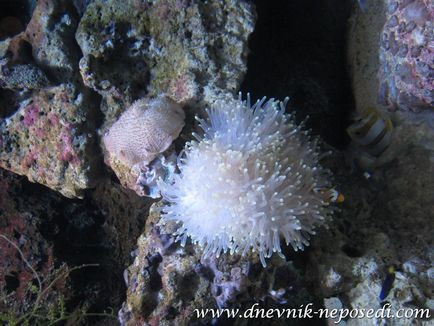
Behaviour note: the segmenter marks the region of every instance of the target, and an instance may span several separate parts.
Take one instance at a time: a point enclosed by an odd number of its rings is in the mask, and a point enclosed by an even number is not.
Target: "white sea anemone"
[[[264,266],[266,258],[271,256],[273,252],[281,253],[281,238],[285,239],[286,245],[291,244],[295,250],[301,249],[308,244],[309,235],[314,234],[314,229],[323,223],[332,210],[321,192],[316,189],[330,189],[328,178],[330,173],[319,165],[317,140],[309,137],[308,132],[295,124],[291,116],[284,113],[288,98],[281,102],[271,99],[266,102],[264,98],[251,107],[249,98],[243,102],[240,95],[239,100],[230,102],[217,101],[213,107],[207,110],[208,121],[197,118],[204,132],[203,136],[193,134],[197,141],[188,142],[178,162],[180,172],[171,183],[158,182],[164,199],[167,203],[162,210],[162,222],[173,221],[179,223],[176,233],[183,246],[189,236],[196,243],[204,247],[204,256],[214,255],[219,256],[221,252],[240,253],[244,254],[250,250],[257,251]]]

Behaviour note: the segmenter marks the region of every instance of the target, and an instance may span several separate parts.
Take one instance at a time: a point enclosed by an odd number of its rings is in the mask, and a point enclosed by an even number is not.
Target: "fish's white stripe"
[[[387,131],[378,143],[373,146],[373,147],[368,149],[367,152],[374,156],[379,156],[386,148],[390,143],[391,139],[392,132],[391,130],[387,130]]]
[[[386,122],[382,119],[378,119],[371,127],[368,132],[364,136],[357,139],[357,141],[360,145],[365,146],[371,144],[383,131],[386,127]]]

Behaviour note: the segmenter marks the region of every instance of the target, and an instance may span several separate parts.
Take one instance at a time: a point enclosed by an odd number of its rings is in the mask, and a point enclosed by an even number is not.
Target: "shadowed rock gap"
[[[353,100],[346,68],[346,43],[347,21],[350,15],[351,1],[298,0],[292,1],[279,0],[271,1],[255,1],[258,17],[256,27],[249,43],[248,71],[241,88],[243,94],[250,92],[254,100],[265,96],[280,99],[290,96],[289,111],[295,110],[297,120],[301,121],[309,114],[308,127],[321,136],[326,143],[341,149],[348,145],[348,137],[345,132],[348,114],[353,109]]]

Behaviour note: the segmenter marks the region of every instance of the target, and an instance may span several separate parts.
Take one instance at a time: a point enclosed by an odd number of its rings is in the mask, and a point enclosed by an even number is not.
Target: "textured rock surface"
[[[31,2],[14,5],[33,10],[29,20],[24,12],[17,19],[27,24],[24,32],[0,43],[0,90],[1,166],[17,173],[27,175],[30,180],[44,184],[69,197],[82,197],[83,190],[94,186],[96,178],[94,167],[96,161],[102,161],[102,156],[96,148],[97,126],[102,123],[101,135],[133,101],[146,95],[151,97],[165,93],[174,100],[183,104],[196,102],[200,100],[211,101],[220,93],[228,94],[237,90],[246,70],[247,38],[252,31],[255,17],[252,4],[229,1],[210,3],[168,0],[147,2],[135,1],[91,1],[41,0],[36,5]],[[123,184],[135,190],[140,172],[129,167],[112,165]],[[87,87],[102,95],[102,103]],[[99,109],[105,114],[105,120],[98,117]]]
[[[80,61],[80,70],[85,84],[101,94],[105,101],[103,109],[109,119],[117,114],[134,100],[148,92],[152,97],[165,92],[176,101],[183,103],[203,98],[209,101],[219,92],[235,92],[246,70],[247,38],[253,29],[254,17],[252,6],[246,2],[238,2],[229,0],[220,2],[182,1],[169,0],[144,2],[138,1],[111,1],[109,5],[103,1],[97,0],[88,6],[80,23],[76,36],[84,56]]]
[[[47,88],[34,93],[30,100],[21,102],[20,107],[16,112],[0,124],[0,166],[19,174],[26,175],[31,181],[41,183],[60,192],[67,197],[82,196],[82,191],[92,185],[91,176],[91,165],[94,155],[91,151],[92,145],[92,139],[87,135],[88,129],[87,120],[90,102],[86,95],[81,93],[71,84],[63,84],[58,86]]]
[[[194,309],[227,308],[231,307],[243,309],[249,308],[258,301],[261,307],[270,308],[279,308],[298,307],[302,303],[315,301],[306,288],[300,267],[294,266],[293,262],[286,262],[276,255],[270,260],[266,270],[262,267],[257,256],[222,255],[219,259],[201,259],[202,254],[201,250],[189,243],[182,248],[171,235],[176,225],[158,226],[159,216],[158,209],[159,205],[154,205],[147,220],[145,230],[138,240],[138,247],[135,251],[135,261],[123,274],[128,287],[127,299],[119,313],[120,325],[135,325],[139,323],[147,323],[151,325],[175,325],[210,324],[211,316],[198,320]]]
[[[379,85],[378,74],[380,67],[379,51],[381,32],[385,22],[385,1],[366,0],[368,10],[363,11],[356,5],[353,6],[354,12],[349,22],[348,45],[348,61],[351,75],[356,109],[361,112],[368,107],[377,107]]]
[[[19,174],[26,175],[31,181],[40,183],[58,191],[68,197],[82,197],[83,190],[93,186],[95,182],[95,162],[100,160],[95,144],[96,114],[98,101],[81,83],[78,66],[80,52],[74,38],[78,22],[72,6],[69,1],[60,1],[44,0],[38,2],[25,32],[4,41],[0,47],[3,65],[0,77],[0,86],[14,90],[2,89],[0,103],[0,166]]]
[[[380,43],[380,83],[379,97],[380,103],[391,106],[396,109],[417,112],[424,109],[434,109],[434,2],[427,0],[403,1],[391,1],[386,1],[386,21],[382,33]]]
[[[390,110],[398,110],[416,112],[434,107],[434,70],[433,61],[434,55],[433,44],[434,34],[433,36],[434,6],[432,1],[418,0],[413,1],[399,0],[385,0],[383,1],[366,1],[368,10],[364,12],[357,8],[352,19],[351,33],[349,33],[349,61],[352,74],[357,109],[361,111],[367,107],[380,105],[386,107]]]
[[[77,64],[80,57],[80,52],[74,38],[74,34],[78,23],[71,1],[63,0],[43,0],[38,2],[33,12],[32,17],[26,29],[26,36],[32,47],[33,58],[40,67],[48,72],[53,79],[60,83],[67,80],[71,82],[77,79],[78,66]]]
[[[330,229],[312,244],[310,276],[320,285],[318,294],[326,298],[334,298],[345,308],[368,308],[378,309],[382,307],[382,302],[379,297],[387,270],[392,264],[397,270],[396,277],[391,290],[385,301],[390,302],[393,313],[402,308],[432,308],[431,303],[434,297],[432,276],[430,270],[434,263],[432,229],[434,225],[433,213],[434,207],[432,199],[434,195],[433,133],[427,123],[415,126],[404,120],[395,127],[395,137],[389,152],[394,154],[367,179],[354,173],[349,175],[347,171],[340,171],[337,176],[337,181],[346,198],[341,212]],[[378,325],[379,320],[353,319],[347,321],[347,325]],[[417,320],[393,319],[395,325],[406,325]],[[420,144],[431,142],[430,151]],[[343,181],[351,179],[351,183]]]
[[[119,313],[119,320],[122,325],[133,325],[146,322],[152,325],[170,325],[174,323],[181,325],[188,325],[192,317],[192,311],[193,307],[215,306],[209,290],[209,281],[200,278],[193,270],[197,260],[194,248],[189,247],[186,251],[175,245],[172,236],[163,233],[155,224],[159,221],[159,214],[154,212],[147,219],[145,231],[138,239],[138,248],[134,252],[136,256],[134,262],[124,273],[124,277],[127,287],[127,300]]]
[[[43,72],[37,67],[29,64],[19,64],[13,65],[9,69],[7,59],[0,60],[0,85],[4,88],[13,90],[16,89],[38,89],[42,88],[48,84],[47,78]]]

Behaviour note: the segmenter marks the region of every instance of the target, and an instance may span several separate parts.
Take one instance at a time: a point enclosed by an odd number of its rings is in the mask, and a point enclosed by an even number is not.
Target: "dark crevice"
[[[342,246],[341,250],[349,257],[353,258],[362,257],[363,255],[363,253],[357,248],[351,245],[347,244],[346,244]]]
[[[0,89],[0,119],[3,119],[8,117],[11,115],[18,109],[19,105],[17,102],[17,97],[16,95],[13,91],[5,89]]]
[[[5,275],[5,282],[6,284],[5,289],[7,294],[11,293],[17,289],[19,287],[20,283],[20,282],[17,275],[15,273],[10,275]]]
[[[349,79],[346,68],[346,30],[352,2],[333,0],[283,0],[271,1],[255,0],[258,17],[256,27],[249,43],[248,71],[241,88],[243,93],[250,92],[254,100],[265,96],[283,100],[286,96],[290,97],[288,111],[294,111],[298,122],[309,116],[307,126],[312,129],[314,134],[319,134],[325,142],[339,149],[345,148],[349,140],[345,130],[348,123],[348,114],[354,106]]]
[[[0,40],[8,38],[18,34],[24,30],[27,24],[30,20],[36,1],[26,0],[2,0],[0,3]]]

